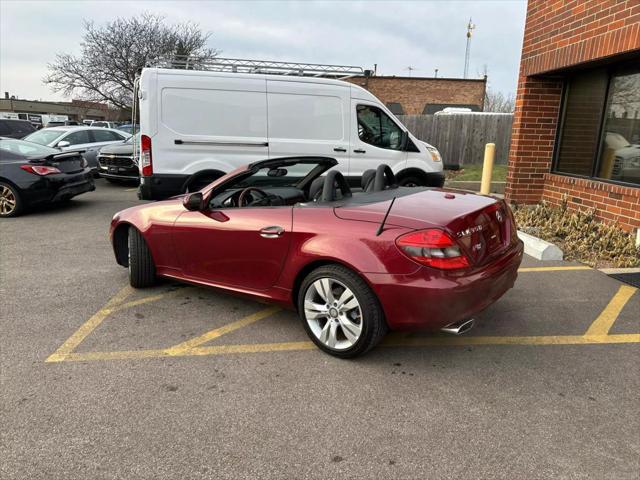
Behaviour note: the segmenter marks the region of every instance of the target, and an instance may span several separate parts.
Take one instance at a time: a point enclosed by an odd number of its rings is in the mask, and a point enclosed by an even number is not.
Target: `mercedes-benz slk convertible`
[[[339,357],[355,357],[376,346],[388,330],[441,330],[458,333],[470,327],[472,317],[496,301],[514,284],[523,253],[511,211],[504,201],[490,197],[443,189],[396,187],[393,172],[385,164],[363,173],[360,192],[352,192],[333,159],[320,157],[270,159],[248,165],[223,176],[202,190],[166,200],[130,208],[117,213],[112,220],[110,234],[117,262],[128,269],[131,286],[139,288],[153,285],[158,276],[248,294],[296,309],[309,336],[320,349]]]

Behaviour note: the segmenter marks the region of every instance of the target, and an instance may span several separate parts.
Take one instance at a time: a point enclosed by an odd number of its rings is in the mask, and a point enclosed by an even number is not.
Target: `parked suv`
[[[0,137],[20,139],[33,132],[37,130],[35,128],[28,120],[6,119],[0,119]]]
[[[139,169],[133,158],[133,140],[133,136],[121,143],[112,144],[101,148],[98,153],[98,172],[100,176],[105,178],[112,183],[117,183],[127,181],[134,182],[138,182],[139,178]]]
[[[106,145],[114,143],[120,143],[129,137],[126,133],[117,130],[104,128],[96,128],[80,126],[61,126],[59,127],[45,128],[31,134],[24,138],[25,140],[44,145],[58,148],[65,152],[82,152],[90,167],[94,173],[97,173],[97,153],[100,148]]]

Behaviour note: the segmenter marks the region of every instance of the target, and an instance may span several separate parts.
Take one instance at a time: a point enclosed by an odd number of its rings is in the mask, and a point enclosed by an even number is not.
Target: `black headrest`
[[[376,174],[376,169],[370,169],[363,172],[361,179],[361,187],[364,192],[370,191],[373,187],[374,182]]]
[[[384,164],[380,164],[377,168],[376,171],[373,189],[374,192],[382,191],[386,188],[393,188],[397,187],[396,179],[394,173],[388,165]]]
[[[338,199],[337,192],[340,189],[341,198],[351,197],[351,190],[344,176],[337,170],[330,170],[327,174],[324,182],[322,194],[322,202],[331,202]]]
[[[319,200],[322,194],[323,187],[325,179],[325,177],[319,177],[314,179],[309,188],[309,201],[315,201]]]

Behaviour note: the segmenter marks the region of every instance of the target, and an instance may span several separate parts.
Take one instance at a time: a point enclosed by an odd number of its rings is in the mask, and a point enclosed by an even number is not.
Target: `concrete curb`
[[[561,249],[555,245],[551,243],[518,230],[517,235],[524,243],[524,253],[540,261],[558,261],[563,260],[563,253]]]

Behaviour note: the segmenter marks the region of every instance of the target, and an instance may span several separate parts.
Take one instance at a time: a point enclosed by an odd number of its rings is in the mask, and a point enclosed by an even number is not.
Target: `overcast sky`
[[[301,2],[244,1],[228,2],[206,1],[46,1],[0,0],[0,91],[30,99],[64,99],[42,84],[47,62],[51,62],[57,52],[78,53],[83,30],[82,19],[89,19],[101,24],[119,16],[130,16],[146,11],[165,15],[168,22],[195,21],[206,31],[212,32],[210,46],[221,50],[224,57],[355,65],[371,69],[377,62],[379,75],[408,75],[407,66],[414,67],[413,76],[433,76],[436,67],[441,77],[463,77],[466,26],[470,16],[477,26],[472,41],[469,77],[479,77],[487,67],[490,88],[506,93],[515,92],[526,8],[525,0],[465,1],[359,1]]]

